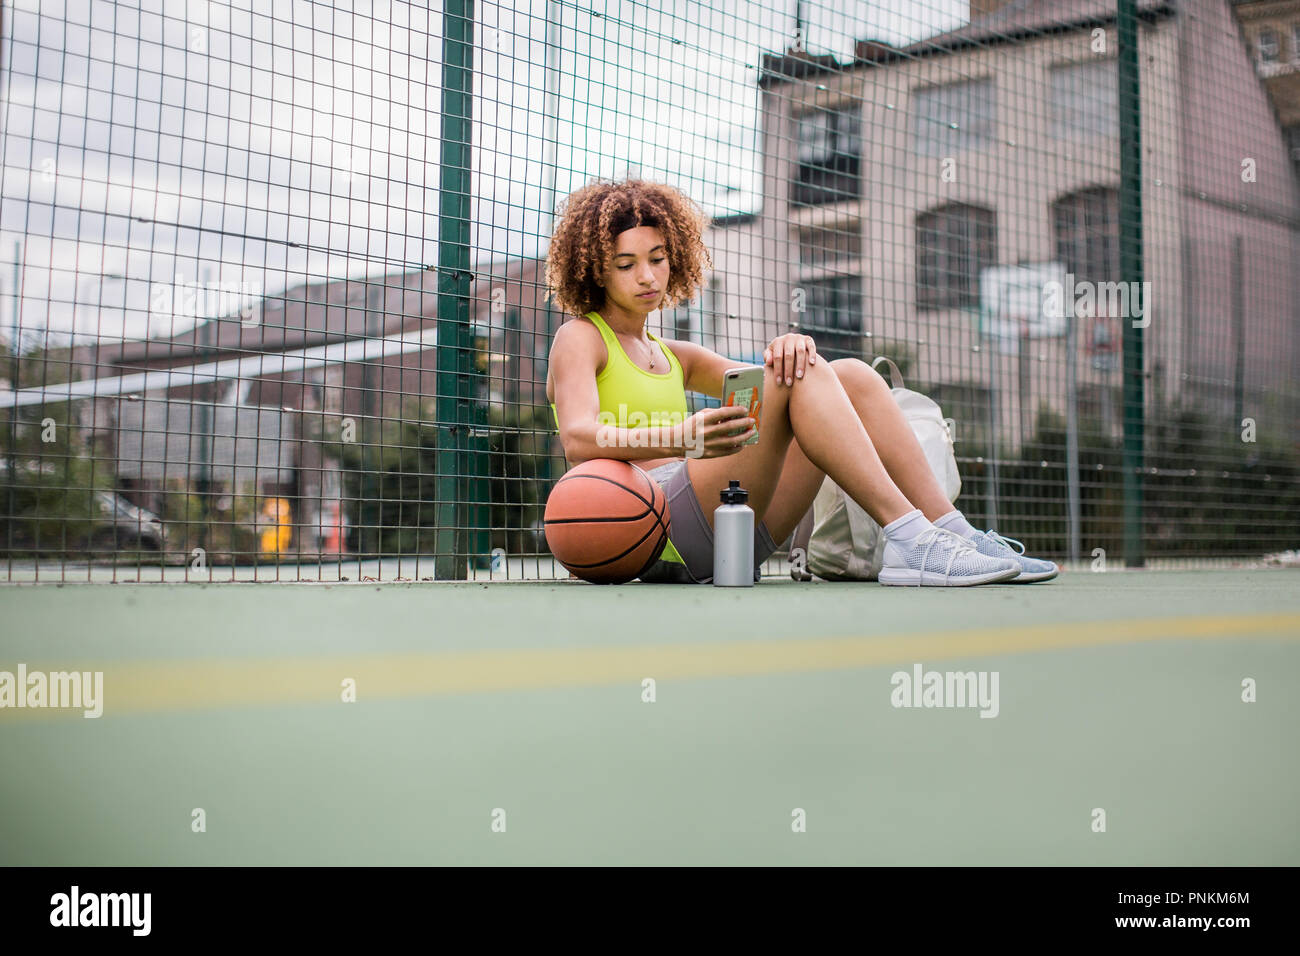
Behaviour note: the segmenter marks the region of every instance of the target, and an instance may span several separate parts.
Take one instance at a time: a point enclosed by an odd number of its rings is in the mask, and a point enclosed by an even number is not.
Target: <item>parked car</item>
[[[139,508],[115,492],[95,491],[95,498],[103,516],[92,536],[92,548],[97,551],[166,551],[167,532],[160,518],[146,509]]]

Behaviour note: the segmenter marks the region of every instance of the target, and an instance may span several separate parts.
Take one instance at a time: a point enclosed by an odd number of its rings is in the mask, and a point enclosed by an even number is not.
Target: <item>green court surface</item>
[[[85,720],[80,709],[0,708],[0,862],[7,864],[871,864],[1300,865],[1300,747],[1300,575],[1295,570],[1069,573],[1046,585],[915,590],[769,579],[753,589],[565,583],[32,585],[0,587],[0,672],[103,671],[102,717]],[[898,707],[893,674],[983,672],[987,695],[982,706]],[[1254,681],[1255,701],[1243,701],[1243,682]],[[199,807],[207,830],[191,827]]]

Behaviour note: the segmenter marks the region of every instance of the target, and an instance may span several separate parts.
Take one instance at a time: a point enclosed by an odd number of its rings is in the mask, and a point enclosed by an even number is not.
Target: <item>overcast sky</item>
[[[207,315],[228,314],[266,294],[329,278],[375,276],[436,263],[442,3],[152,0],[139,3],[80,0],[4,0],[0,104],[0,336],[9,341],[14,314],[14,257],[21,259],[19,312],[25,347],[64,343],[75,324],[79,339],[174,335]],[[714,215],[755,210],[758,204],[757,65],[762,52],[785,49],[794,33],[796,0],[579,0],[523,0],[505,5],[477,0],[476,7],[473,258],[478,262],[537,254],[550,227],[551,202],[594,176],[622,176],[630,170],[683,188]],[[804,1],[805,47],[847,59],[858,37],[903,43],[953,27],[966,17],[966,0]]]

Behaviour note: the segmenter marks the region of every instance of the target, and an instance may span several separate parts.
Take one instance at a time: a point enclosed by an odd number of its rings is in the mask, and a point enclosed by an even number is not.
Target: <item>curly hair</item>
[[[553,300],[564,313],[582,316],[605,305],[605,291],[597,282],[612,260],[616,237],[624,231],[643,225],[657,228],[664,236],[670,272],[662,307],[668,309],[692,300],[703,281],[704,270],[714,265],[701,237],[710,220],[693,201],[669,185],[638,180],[618,182],[597,180],[573,192],[561,203],[547,258],[546,282]]]

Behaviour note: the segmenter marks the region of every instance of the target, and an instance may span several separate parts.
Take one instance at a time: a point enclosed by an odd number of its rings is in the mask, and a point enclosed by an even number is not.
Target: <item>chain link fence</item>
[[[889,358],[952,419],[967,516],[1023,540],[1030,552],[1083,565],[1189,558],[1258,559],[1300,543],[1300,1],[974,0],[967,2],[565,2],[120,2],[4,0],[0,13],[0,541],[6,579],[499,579],[568,577],[548,555],[541,521],[547,494],[566,466],[547,402],[547,352],[564,317],[548,302],[542,276],[557,201],[596,177],[670,182],[705,208],[714,267],[695,302],[651,317],[651,332],[700,343],[738,362],[757,362],[771,337],[799,328],[829,357]],[[691,394],[694,411],[718,400]]]

